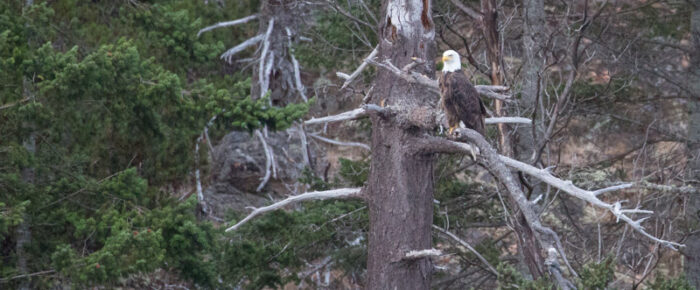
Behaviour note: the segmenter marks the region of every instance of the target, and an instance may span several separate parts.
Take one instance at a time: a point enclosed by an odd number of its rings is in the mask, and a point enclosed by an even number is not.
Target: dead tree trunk
[[[543,66],[542,45],[545,41],[544,28],[545,19],[544,0],[523,0],[523,48],[524,58],[522,88],[522,106],[521,110],[528,116],[532,116],[533,122],[537,116],[535,116],[541,88],[541,74]],[[527,126],[521,126],[518,132],[516,151],[519,159],[527,162],[533,158],[536,145],[534,133],[535,128]]]
[[[487,55],[490,66],[490,75],[492,85],[503,85],[503,75],[501,65],[502,58],[501,51],[501,47],[498,30],[498,18],[497,1],[493,0],[481,0],[481,6],[483,17],[482,27],[487,46]],[[518,237],[521,251],[525,263],[534,279],[537,279],[544,274],[544,258],[539,244],[532,229],[521,212],[513,212],[512,214],[514,227]],[[513,157],[512,141],[509,134],[509,129],[506,124],[500,123],[498,127],[499,138],[498,143],[502,154],[509,157]],[[494,107],[494,112],[497,117],[503,116],[503,102],[499,100],[495,100]],[[518,207],[514,200],[509,199],[509,203],[512,209],[517,209]]]
[[[487,48],[487,56],[490,67],[490,74],[491,84],[499,86],[503,84],[503,72],[501,66],[502,56],[498,26],[498,20],[497,1],[493,0],[481,0],[481,7],[483,16],[482,21],[482,29]],[[499,146],[503,154],[507,156],[512,156],[512,146],[508,130],[507,125],[503,123],[498,123],[499,141]],[[503,116],[503,102],[500,100],[495,100],[494,105],[494,114],[498,117]]]
[[[700,95],[700,0],[694,0],[694,7],[691,18],[691,35],[693,43],[693,51],[691,57],[691,64],[689,70],[689,84],[694,95],[690,99],[689,104],[688,140],[690,179],[696,181],[700,179],[700,101],[697,100]],[[686,259],[685,266],[685,270],[686,276],[695,288],[700,289],[700,232],[697,225],[700,224],[700,196],[694,195],[690,195],[687,210],[689,223],[695,227],[688,230],[692,232],[688,237],[684,251]]]
[[[258,35],[233,48],[221,57],[228,58],[247,47],[247,43],[259,45],[255,56],[257,61],[253,66],[251,89],[251,98],[256,99],[262,98],[269,92],[269,104],[273,106],[282,106],[307,100],[301,78],[301,69],[293,51],[293,44],[298,41],[299,31],[303,25],[304,15],[308,14],[307,3],[299,0],[263,0],[260,4],[260,12],[256,15],[233,21],[242,23],[254,18],[259,22]],[[292,131],[268,133],[267,126],[263,129],[257,131],[250,137],[259,139],[262,146],[256,147],[264,152],[265,159],[264,174],[257,189],[258,193],[264,189],[270,180],[296,179],[301,170],[293,167],[289,170],[279,170],[279,160],[272,144],[285,144],[290,137]],[[301,150],[304,165],[312,167],[312,163],[305,133],[301,124],[294,134],[298,134],[302,145]],[[214,29],[208,27],[199,32]]]
[[[409,140],[426,133],[425,129],[398,124],[394,118],[384,118],[379,115],[372,115],[372,163],[367,196],[369,205],[370,227],[368,250],[368,289],[429,289],[431,280],[432,264],[429,258],[407,260],[403,259],[407,251],[431,249],[431,229],[433,213],[433,172],[434,156],[411,153]],[[431,0],[384,0],[379,28],[380,38],[378,57],[380,61],[387,59],[399,67],[409,64],[413,57],[429,60],[435,58],[434,28],[431,12]],[[374,82],[374,91],[371,102],[375,104],[396,106],[409,111],[422,106],[433,106],[438,100],[423,87],[409,84],[395,75],[385,70],[379,70]],[[427,61],[414,70],[433,78],[435,74],[433,62]]]
[[[259,98],[267,92],[260,92],[266,89],[270,91],[270,100],[272,105],[281,106],[300,100],[297,85],[295,67],[298,71],[298,64],[294,66],[296,61],[291,51],[293,42],[296,42],[297,34],[304,12],[304,4],[297,0],[263,0],[261,4],[259,22],[259,34],[265,36],[260,45],[259,65],[253,66],[253,72],[251,94],[253,98]]]

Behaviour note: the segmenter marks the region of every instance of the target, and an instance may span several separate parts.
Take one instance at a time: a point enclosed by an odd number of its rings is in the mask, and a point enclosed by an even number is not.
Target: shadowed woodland
[[[192,0],[9,0],[0,2],[0,289],[13,289],[683,289],[700,289],[700,3],[696,0]],[[443,51],[456,50],[464,72],[485,105],[485,134],[463,127],[449,133],[438,80],[443,75]]]

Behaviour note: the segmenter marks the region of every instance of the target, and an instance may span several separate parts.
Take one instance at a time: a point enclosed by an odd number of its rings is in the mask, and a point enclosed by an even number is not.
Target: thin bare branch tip
[[[345,88],[356,78],[360,75],[360,74],[365,68],[370,60],[374,59],[374,57],[378,54],[378,50],[379,46],[376,46],[372,52],[367,56],[354,72],[350,75],[349,75],[342,73],[337,73],[338,77],[341,74],[348,77],[341,77],[345,79],[345,81],[341,87],[341,90]]]
[[[220,22],[214,25],[209,26],[202,29],[197,33],[197,37],[200,37],[201,34],[208,31],[219,28],[237,25],[249,22],[250,21],[258,18],[259,16],[258,14],[254,14],[249,16],[235,20],[232,21]]]
[[[432,225],[432,228],[452,239],[462,246],[466,248],[475,255],[489,270],[493,274],[497,277],[499,276],[498,271],[477,251],[468,243],[460,238],[454,234],[436,225]]]

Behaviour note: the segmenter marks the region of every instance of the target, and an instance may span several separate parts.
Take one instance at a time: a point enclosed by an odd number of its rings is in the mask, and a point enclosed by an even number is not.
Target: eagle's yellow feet
[[[380,106],[383,107],[385,107],[386,103],[386,100],[384,99],[383,98],[380,102]]]
[[[451,126],[448,131],[448,134],[451,135],[453,134],[453,132],[456,128],[456,126],[452,127],[454,126]]]

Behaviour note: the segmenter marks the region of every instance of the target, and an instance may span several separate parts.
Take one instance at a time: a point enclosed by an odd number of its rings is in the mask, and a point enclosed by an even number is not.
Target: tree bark
[[[694,96],[690,98],[688,103],[689,109],[688,142],[690,179],[695,181],[700,180],[700,102],[697,100],[700,95],[700,0],[693,1],[694,6],[691,18],[691,36],[693,44],[693,50],[690,58],[691,62],[689,69],[689,83]],[[700,289],[700,228],[700,196],[691,194],[688,204],[687,213],[691,232],[686,241],[686,247],[684,250],[686,260],[684,265],[686,276],[696,289]]]
[[[432,264],[429,258],[404,260],[405,254],[413,250],[431,249],[431,229],[433,213],[433,172],[434,156],[416,154],[407,140],[426,133],[426,129],[399,125],[394,120],[374,114],[371,118],[373,124],[372,137],[372,162],[367,194],[369,206],[370,224],[367,271],[368,275],[367,289],[429,289],[431,280]],[[385,15],[379,24],[380,40],[378,56],[380,61],[388,59],[399,68],[411,62],[413,57],[430,60],[435,58],[434,28],[430,0],[384,0],[381,15]],[[374,90],[371,103],[396,106],[407,109],[425,106],[435,106],[438,100],[425,97],[431,95],[424,86],[411,85],[387,70],[379,70],[374,82]],[[418,72],[434,78],[435,71],[433,62],[428,61],[415,68]]]

